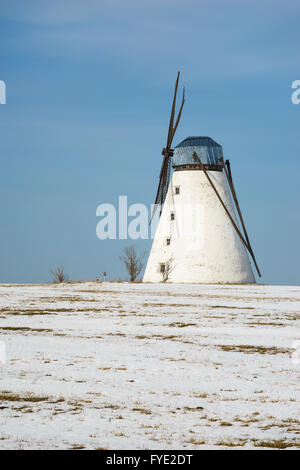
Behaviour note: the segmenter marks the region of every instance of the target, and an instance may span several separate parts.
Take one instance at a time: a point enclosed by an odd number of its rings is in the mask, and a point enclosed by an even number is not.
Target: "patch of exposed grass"
[[[168,307],[175,308],[180,308],[193,307],[197,307],[197,305],[193,304],[189,304],[171,303],[153,303],[147,302],[143,304],[143,307],[165,307],[170,308]],[[148,293],[147,294],[148,296]]]
[[[99,289],[98,290],[94,289],[79,289],[81,290],[76,290],[76,292],[81,293],[85,293],[94,294],[94,293],[98,294],[103,293],[103,291]],[[110,291],[113,292],[115,291]]]
[[[18,402],[33,402],[33,403],[37,402],[48,401],[50,397],[42,396],[38,396],[34,395],[31,393],[29,393],[22,395],[12,393],[12,392],[11,392],[4,391],[0,392],[0,403],[1,401]]]
[[[157,424],[155,425],[141,424],[141,428],[144,429],[159,429],[160,427],[161,426]]]
[[[226,402],[230,402],[239,401],[240,399],[236,397],[227,397],[223,398],[220,398],[219,401]],[[214,403],[214,400],[211,400],[210,403]]]
[[[289,418],[282,421],[285,423],[292,424],[295,424],[300,425],[300,420],[292,418]]]
[[[115,410],[120,409],[120,406],[112,404],[108,404],[110,405],[105,405],[104,408]]]
[[[144,302],[143,307],[165,307],[166,305],[167,304],[157,303],[145,303]]]
[[[43,333],[47,332],[50,333],[54,331],[51,329],[38,328],[20,327],[1,327],[0,330],[3,331],[10,331],[33,332]]]
[[[156,339],[169,340],[174,340],[174,339],[178,340],[178,336],[174,335],[156,335],[152,336]]]
[[[53,401],[51,399],[51,402],[56,404],[57,403],[61,403],[65,401],[65,398],[64,397],[60,397],[58,398]]]
[[[234,447],[243,447],[245,445],[247,441],[245,440],[233,440],[229,441],[221,441],[217,442],[218,447],[219,446]]]
[[[212,308],[216,308],[233,309],[241,309],[241,310],[245,309],[249,310],[251,309],[255,309],[255,307],[250,307],[234,306],[218,305],[213,305],[208,307]]]
[[[58,310],[60,309],[46,310],[30,309],[22,310],[18,310],[6,308],[2,309],[0,309],[0,313],[2,313],[6,315],[17,316],[26,316],[45,315],[56,315],[56,312],[60,311]]]
[[[126,337],[126,334],[124,333],[107,333],[106,336],[117,336]],[[97,336],[96,338],[101,338],[101,336]]]
[[[78,444],[76,443],[72,445],[71,450],[81,450],[85,449],[85,445],[81,444]]]
[[[51,303],[62,302],[69,302],[73,303],[82,302],[90,302],[95,303],[93,302],[98,302],[101,300],[98,298],[86,298],[79,296],[69,295],[71,296],[58,296],[54,298],[50,297],[40,297],[38,300],[41,302],[47,302]]]
[[[255,441],[254,444],[255,447],[262,447],[280,449],[285,449],[291,447],[300,447],[300,441],[298,442],[294,442],[292,441],[290,442],[282,440],[274,440],[272,441]]]
[[[254,416],[256,416],[258,415],[254,413],[252,417],[247,418],[243,419],[239,417],[235,417],[233,421],[236,422],[243,423],[243,424],[248,426],[251,423],[256,423],[260,421],[259,419]]]
[[[182,328],[192,326],[199,326],[195,323],[189,323],[173,322],[175,323],[171,323],[167,326],[171,327],[175,327]]]
[[[278,326],[280,327],[285,326],[287,325],[283,323],[267,322],[248,322],[245,324],[255,326]]]
[[[184,358],[164,358],[161,360],[164,360],[172,362],[180,362],[184,361],[183,362],[187,360]]]
[[[175,340],[177,341],[181,339],[177,337],[179,336],[173,335],[147,335],[149,336],[143,335],[136,335],[135,338],[138,339],[150,339],[167,340]]]
[[[290,351],[292,350],[288,349],[273,347],[268,347],[249,345],[218,345],[223,351],[230,352],[240,352],[248,354],[252,354],[256,353],[263,354],[268,354],[272,355],[279,354],[286,354],[292,352]]]
[[[33,409],[27,406],[22,406],[24,407],[14,408],[15,411],[22,411],[24,413],[33,413],[34,411]]]
[[[140,412],[140,413],[148,415],[152,414],[152,411],[148,409],[135,407],[135,408],[132,409],[132,411]]]
[[[199,411],[203,410],[203,407],[199,406],[195,407],[191,407],[185,406],[184,409],[186,411],[190,411],[194,412],[195,411]]]
[[[61,403],[65,401],[66,400],[62,397],[54,398],[56,397],[44,396],[35,395],[31,392],[28,392],[23,394],[19,394],[9,391],[3,390],[5,391],[0,391],[0,402],[27,402],[36,403],[46,401],[52,404]],[[26,407],[28,405],[24,405],[16,409],[20,410]]]
[[[204,445],[206,444],[205,441],[198,439],[194,437],[191,437],[188,442],[189,443],[195,445]]]
[[[84,299],[82,297],[76,296],[56,296],[55,298],[51,297],[41,297],[38,299],[40,303],[41,302],[45,302],[54,303],[67,301],[74,302],[82,302]]]

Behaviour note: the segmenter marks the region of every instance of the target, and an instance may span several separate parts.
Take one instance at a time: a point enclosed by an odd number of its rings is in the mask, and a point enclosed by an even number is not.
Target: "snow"
[[[6,363],[0,363],[0,449],[53,449],[57,448],[118,449],[196,449],[235,448],[244,449],[279,445],[276,440],[291,448],[300,446],[299,393],[299,359],[293,347],[299,339],[300,286],[158,284],[85,282],[55,285],[0,285],[0,341],[4,342],[7,354]]]

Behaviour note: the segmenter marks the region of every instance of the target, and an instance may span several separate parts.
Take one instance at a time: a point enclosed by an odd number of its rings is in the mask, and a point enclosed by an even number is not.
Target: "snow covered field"
[[[5,342],[7,354],[6,363],[0,365],[0,448],[27,449],[31,448],[150,449],[254,448],[260,447],[281,448],[300,447],[299,378],[300,364],[294,342],[299,339],[300,287],[260,286],[175,285],[157,284],[98,283],[87,282],[61,285],[0,285],[0,341]]]

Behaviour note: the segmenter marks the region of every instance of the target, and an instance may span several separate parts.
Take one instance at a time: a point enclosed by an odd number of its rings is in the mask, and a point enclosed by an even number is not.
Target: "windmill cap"
[[[191,136],[186,138],[181,142],[174,148],[174,154],[172,160],[172,165],[173,167],[185,165],[194,165],[193,153],[196,152],[203,163],[216,165],[220,164],[220,158],[223,157],[223,153],[222,146],[215,141],[211,138],[206,136]]]
[[[202,147],[202,146],[206,147],[210,146],[211,147],[217,147],[222,148],[222,146],[215,141],[210,137],[206,136],[190,136],[186,138],[175,147],[175,148],[182,147]]]

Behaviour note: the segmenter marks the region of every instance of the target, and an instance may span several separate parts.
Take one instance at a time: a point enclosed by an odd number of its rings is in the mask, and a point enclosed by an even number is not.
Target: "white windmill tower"
[[[153,215],[159,205],[160,217],[144,275],[143,282],[203,283],[256,283],[247,253],[251,255],[259,276],[260,272],[251,247],[237,198],[232,178],[229,160],[224,161],[222,147],[209,137],[187,137],[172,150],[171,144],[179,122],[184,102],[184,89],[181,107],[174,126],[175,105],[179,76],[178,72],[175,89],[166,148],[162,150],[163,159]],[[240,220],[243,234],[239,227],[233,203]],[[169,185],[171,164],[174,171]]]

